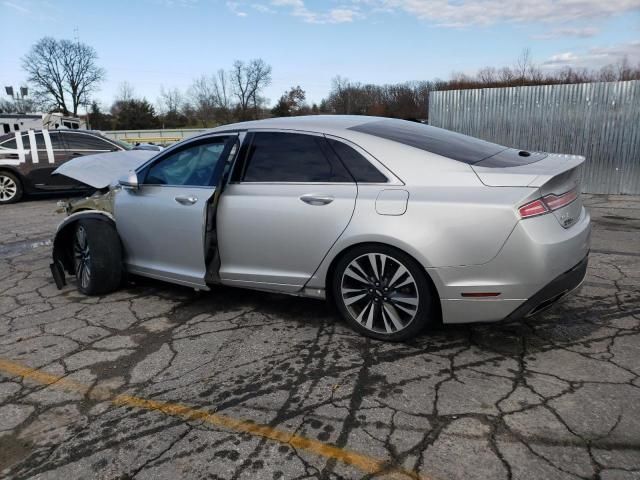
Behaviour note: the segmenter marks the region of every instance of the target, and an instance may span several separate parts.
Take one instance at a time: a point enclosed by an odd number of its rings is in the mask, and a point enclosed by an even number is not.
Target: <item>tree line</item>
[[[562,69],[544,70],[532,61],[530,51],[526,48],[512,66],[482,68],[474,75],[455,73],[447,80],[424,80],[382,85],[352,81],[342,76],[333,77],[329,94],[318,103],[307,103],[306,93],[300,85],[293,86],[281,95],[270,109],[263,90],[271,84],[272,67],[263,60],[235,61],[231,67],[197,77],[186,90],[162,87],[155,104],[137,95],[133,86],[126,82],[120,85],[113,103],[106,109],[95,100],[95,93],[106,77],[106,71],[98,66],[98,56],[93,48],[80,42],[46,37],[36,43],[22,60],[30,88],[29,98],[14,101],[0,100],[0,113],[9,113],[40,110],[78,116],[81,106],[86,108],[90,127],[97,130],[208,127],[228,123],[269,117],[317,114],[346,114],[383,116],[423,121],[427,114],[430,91],[539,85],[583,83],[599,81],[640,80],[640,64],[633,66],[625,59],[598,69],[579,69],[568,67]]]

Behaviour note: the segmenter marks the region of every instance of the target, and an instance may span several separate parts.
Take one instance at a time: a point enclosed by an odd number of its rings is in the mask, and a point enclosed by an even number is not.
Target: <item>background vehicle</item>
[[[117,289],[124,271],[201,289],[220,284],[320,298],[330,297],[353,328],[376,339],[397,340],[409,338],[440,316],[445,323],[492,321],[536,314],[579,285],[585,276],[590,236],[590,220],[579,197],[580,166],[584,157],[519,151],[448,131],[406,121],[369,117],[315,116],[272,119],[224,126],[177,144],[141,163],[121,179],[119,187],[109,192],[107,211],[83,211],[70,215],[58,230],[54,243],[52,271],[60,288],[64,282],[64,270],[75,276],[81,292],[99,295]],[[106,188],[119,171],[104,171],[101,177],[87,175],[100,157],[85,157],[61,167],[57,172],[84,181],[96,188]]]
[[[16,131],[21,131],[64,128],[73,129],[86,129],[85,121],[77,117],[64,116],[62,113],[55,113],[37,114],[0,114],[0,134],[7,134]]]
[[[53,192],[87,191],[87,186],[67,177],[50,175],[53,171],[68,160],[81,156],[99,153],[129,150],[131,146],[107,138],[94,132],[78,130],[45,130],[16,131],[0,137],[0,204],[17,202],[26,194]]]

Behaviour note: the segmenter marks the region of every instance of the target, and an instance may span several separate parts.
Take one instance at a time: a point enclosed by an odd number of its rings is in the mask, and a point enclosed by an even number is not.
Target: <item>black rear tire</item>
[[[0,204],[8,204],[15,203],[21,200],[24,190],[20,180],[16,174],[6,171],[0,171]]]
[[[437,296],[423,268],[411,257],[398,249],[384,245],[361,245],[350,250],[339,259],[333,271],[331,287],[331,294],[338,310],[352,328],[362,334],[376,339],[388,341],[401,341],[413,338],[428,325],[436,322],[437,313],[434,307]]]
[[[108,222],[95,219],[82,219],[77,222],[72,241],[72,253],[78,290],[86,295],[99,295],[116,291],[120,285],[123,276],[122,257],[122,249],[119,237],[114,227]]]

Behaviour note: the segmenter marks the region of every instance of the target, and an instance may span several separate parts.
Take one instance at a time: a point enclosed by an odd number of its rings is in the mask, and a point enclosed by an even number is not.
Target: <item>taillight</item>
[[[573,189],[563,194],[559,195],[550,194],[535,200],[524,205],[519,208],[519,213],[522,219],[549,213],[565,206],[577,199],[578,193],[576,189]]]
[[[544,202],[551,211],[553,211],[563,207],[569,204],[575,200],[579,196],[575,189],[558,196],[551,194],[542,198]]]
[[[548,212],[549,210],[545,204],[541,199],[537,199],[519,208],[519,212],[522,219],[526,218],[541,215]]]

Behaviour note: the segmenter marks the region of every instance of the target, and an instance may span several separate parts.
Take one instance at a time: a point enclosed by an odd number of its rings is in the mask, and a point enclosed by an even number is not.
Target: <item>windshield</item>
[[[133,148],[134,147],[130,144],[126,142],[116,139],[110,139],[112,138],[108,139],[113,143],[114,143],[121,147],[125,150],[132,150]]]

